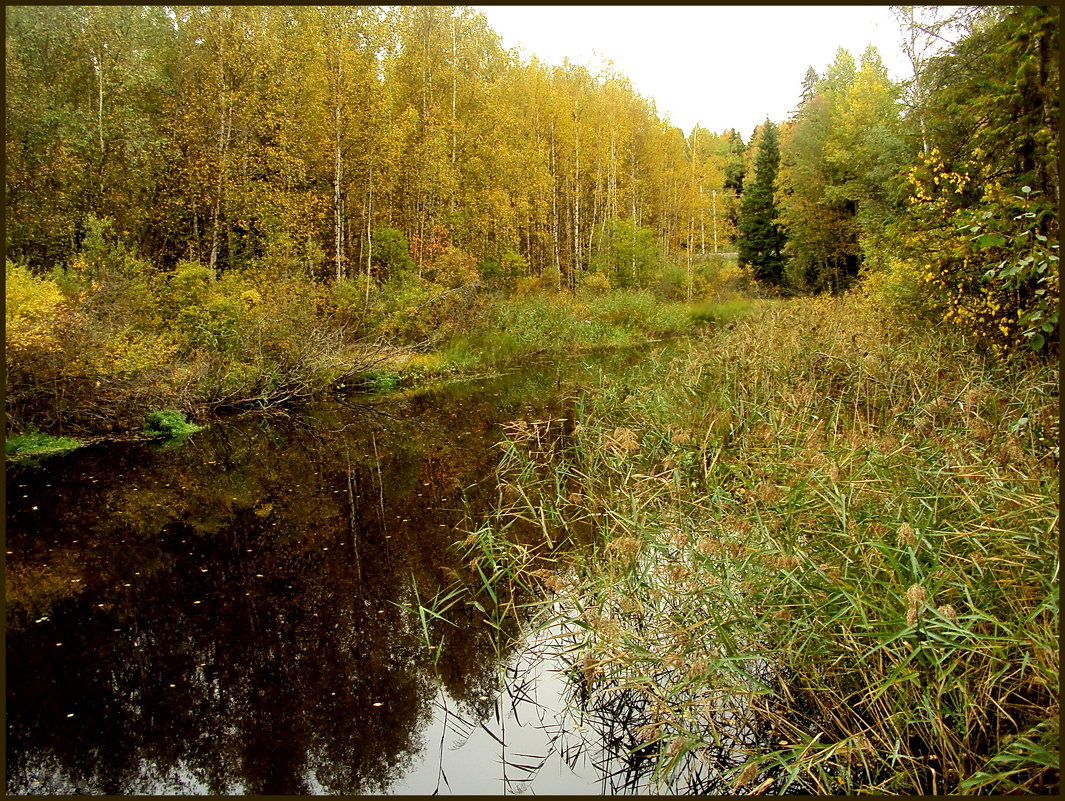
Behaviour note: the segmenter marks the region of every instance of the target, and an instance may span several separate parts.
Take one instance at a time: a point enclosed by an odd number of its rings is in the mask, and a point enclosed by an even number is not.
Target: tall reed
[[[675,791],[682,775],[714,777],[692,787],[707,792],[905,793],[1055,791],[1058,785],[1058,368],[1038,363],[997,364],[942,331],[908,332],[895,327],[859,296],[762,302],[757,313],[707,335],[678,356],[676,348],[604,381],[577,401],[573,428],[549,449],[516,422],[501,468],[500,502],[490,546],[497,559],[507,555],[508,575],[535,585],[578,639],[572,667],[574,709],[603,708],[622,694],[639,707],[630,752],[654,756],[654,778]],[[526,527],[521,538],[505,535],[508,519]],[[467,544],[487,542],[484,530]]]

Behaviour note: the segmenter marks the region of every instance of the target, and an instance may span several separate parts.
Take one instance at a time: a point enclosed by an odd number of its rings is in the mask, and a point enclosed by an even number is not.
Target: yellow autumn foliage
[[[129,377],[161,365],[168,365],[178,350],[177,344],[165,333],[161,334],[149,333],[126,327],[110,339],[103,350],[89,358],[87,365],[88,372],[97,376],[120,377]]]
[[[66,308],[61,290],[53,281],[36,277],[27,269],[7,261],[5,287],[6,295],[6,351],[9,356],[21,354],[31,350],[54,351],[60,348],[58,336]]]

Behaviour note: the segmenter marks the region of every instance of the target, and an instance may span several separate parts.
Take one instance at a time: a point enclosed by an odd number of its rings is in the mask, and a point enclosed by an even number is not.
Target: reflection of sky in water
[[[509,686],[491,716],[481,722],[464,714],[460,706],[441,689],[434,702],[435,715],[423,735],[427,746],[409,772],[387,789],[392,794],[495,794],[526,793],[570,795],[602,793],[602,785],[589,753],[577,753],[570,764],[562,757],[562,751],[576,733],[564,719],[567,692],[565,678],[560,674],[565,664],[559,656],[527,649],[513,660],[508,673],[522,686],[520,699]]]

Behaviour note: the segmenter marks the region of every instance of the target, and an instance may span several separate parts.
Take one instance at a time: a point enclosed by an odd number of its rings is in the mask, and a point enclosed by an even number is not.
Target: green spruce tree
[[[745,182],[740,206],[738,248],[740,263],[750,269],[757,280],[774,285],[781,285],[783,278],[785,234],[777,221],[777,212],[774,200],[774,186],[779,164],[779,143],[777,126],[768,118],[762,127],[754,169],[754,175]]]

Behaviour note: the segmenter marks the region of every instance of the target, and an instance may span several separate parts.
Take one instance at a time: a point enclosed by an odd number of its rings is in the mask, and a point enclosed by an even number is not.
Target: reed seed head
[[[776,564],[779,569],[786,570],[792,570],[800,566],[802,560],[797,556],[792,554],[790,555],[783,555],[777,558]]]
[[[953,606],[949,604],[946,604],[941,606],[937,609],[938,613],[947,619],[956,624],[958,617],[957,612]]]
[[[915,624],[918,616],[918,608],[927,601],[927,592],[920,584],[914,584],[907,590],[906,595],[908,605],[907,616],[907,625],[911,626]]]
[[[733,789],[737,789],[751,783],[757,776],[759,772],[759,763],[755,760],[749,760],[746,764],[733,785]]]
[[[913,528],[908,522],[904,522],[900,527],[898,531],[898,539],[901,544],[913,547],[916,545],[916,541],[915,532]]]
[[[582,663],[582,673],[586,683],[591,684],[595,679],[597,672],[597,667],[591,650],[585,651]]]
[[[657,737],[659,725],[657,722],[640,726],[635,731],[635,735],[640,741],[647,742],[653,741]]]
[[[628,428],[624,427],[617,427],[608,438],[607,446],[610,450],[619,455],[626,455],[640,450],[640,445],[639,440],[635,432]]]
[[[906,595],[909,607],[915,607],[927,601],[927,592],[920,584],[915,584],[908,588]]]
[[[671,439],[674,444],[681,445],[688,444],[691,440],[691,436],[690,432],[684,429],[673,429],[671,432]]]

